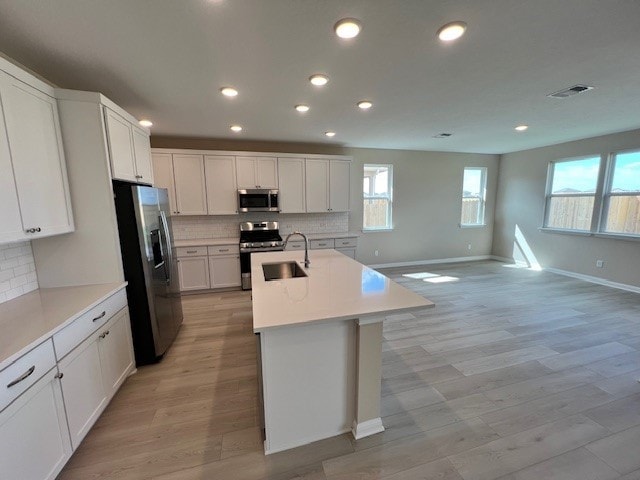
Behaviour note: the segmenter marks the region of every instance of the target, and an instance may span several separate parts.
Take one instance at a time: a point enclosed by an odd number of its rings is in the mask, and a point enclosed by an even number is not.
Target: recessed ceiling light
[[[468,25],[464,22],[460,21],[456,21],[447,24],[443,26],[439,29],[437,33],[438,37],[441,41],[447,42],[455,40],[461,37],[465,32]]]
[[[367,110],[371,108],[373,105],[371,101],[365,101],[367,100],[358,102],[357,106],[361,109],[363,110]]]
[[[311,108],[307,105],[303,104],[299,104],[295,106],[295,108],[298,112],[303,113],[307,112]]]
[[[517,131],[524,131],[528,129],[529,127],[526,125],[518,125],[520,126],[516,126],[515,129]]]
[[[238,133],[242,131],[243,130],[242,126],[238,125],[231,125],[230,128],[233,132]]]
[[[356,37],[360,32],[362,28],[362,24],[359,20],[352,18],[347,18],[339,20],[334,26],[334,29],[337,36],[341,38],[348,39]]]
[[[315,74],[310,77],[309,78],[310,83],[314,85],[315,86],[323,86],[327,84],[329,80],[329,79],[326,75],[322,74]]]
[[[238,90],[232,87],[224,87],[220,89],[220,92],[225,96],[230,97],[234,97],[238,95]]]
[[[149,128],[154,124],[149,120],[147,119],[143,119],[139,121],[139,124],[144,127]]]

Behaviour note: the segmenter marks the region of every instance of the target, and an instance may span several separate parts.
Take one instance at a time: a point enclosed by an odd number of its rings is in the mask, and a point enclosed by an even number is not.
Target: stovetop
[[[284,243],[279,233],[278,222],[244,222],[240,224],[240,248],[253,248],[257,249],[266,248],[282,247]]]

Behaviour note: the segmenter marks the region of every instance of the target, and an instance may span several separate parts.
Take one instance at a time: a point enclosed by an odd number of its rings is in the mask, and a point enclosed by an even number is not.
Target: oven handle
[[[257,253],[262,252],[279,251],[283,251],[285,247],[281,246],[279,247],[275,247],[253,248],[240,248],[240,253]]]

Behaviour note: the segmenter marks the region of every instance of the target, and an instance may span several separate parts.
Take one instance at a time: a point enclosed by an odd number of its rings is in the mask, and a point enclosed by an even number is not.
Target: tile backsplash
[[[39,288],[35,267],[33,254],[30,241],[10,244],[0,245],[0,304]]]
[[[278,221],[281,234],[285,235],[295,230],[305,233],[336,233],[347,232],[349,228],[349,213],[288,214],[256,213],[227,216],[194,216],[172,217],[172,228],[175,240],[183,240],[213,238],[239,238],[239,223],[247,221]]]

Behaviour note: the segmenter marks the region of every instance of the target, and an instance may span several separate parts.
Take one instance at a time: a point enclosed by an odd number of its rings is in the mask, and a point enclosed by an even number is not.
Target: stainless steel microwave
[[[238,191],[238,212],[279,212],[279,193],[277,189],[242,189]]]

